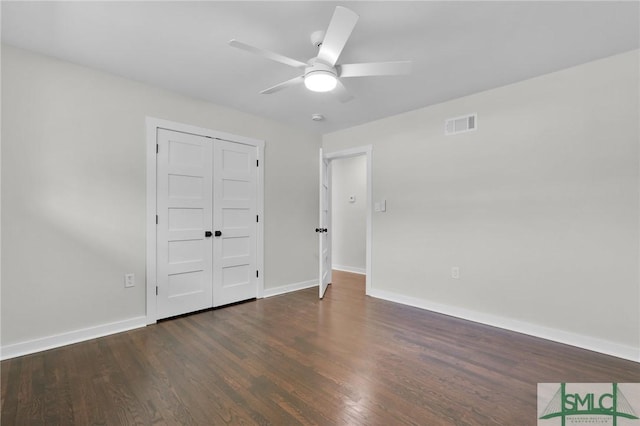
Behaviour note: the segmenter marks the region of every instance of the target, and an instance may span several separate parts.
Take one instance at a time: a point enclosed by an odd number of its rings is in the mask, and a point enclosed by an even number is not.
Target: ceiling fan
[[[301,75],[259,92],[263,94],[270,94],[300,83],[304,83],[307,89],[317,92],[324,92],[333,91],[341,102],[346,102],[354,98],[340,81],[343,78],[410,74],[412,61],[404,61],[381,62],[348,64],[337,64],[340,55],[352,32],[359,17],[356,13],[344,7],[337,6],[326,31],[317,31],[311,34],[311,40],[314,45],[319,48],[318,55],[305,63],[268,50],[255,47],[233,39],[229,41],[229,45],[299,69],[305,72]]]

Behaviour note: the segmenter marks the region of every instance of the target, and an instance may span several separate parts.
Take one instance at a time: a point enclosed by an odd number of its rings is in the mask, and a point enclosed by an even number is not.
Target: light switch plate
[[[382,200],[378,202],[375,202],[374,205],[374,211],[377,212],[385,212],[386,210],[386,200]]]

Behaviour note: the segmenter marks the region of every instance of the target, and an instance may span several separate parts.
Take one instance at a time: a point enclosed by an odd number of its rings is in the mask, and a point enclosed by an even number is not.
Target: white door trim
[[[159,128],[217,139],[254,146],[257,148],[257,158],[259,162],[257,181],[258,188],[257,193],[257,213],[260,219],[257,225],[257,265],[259,273],[256,298],[262,298],[264,294],[264,161],[264,151],[265,141],[226,133],[156,118],[152,117],[146,117],[146,163],[147,167],[146,174],[146,324],[152,324],[157,321],[156,290],[157,281],[156,272],[156,249],[157,245],[156,236],[156,188],[157,184],[156,165],[157,158],[156,151],[157,129]]]
[[[372,175],[372,153],[373,149],[372,145],[368,145],[359,147],[338,151],[323,154],[323,158],[327,159],[330,162],[336,159],[342,159],[365,155],[366,159],[366,191],[367,197],[366,220],[366,264],[365,268],[366,272],[366,295],[370,295],[372,288],[372,276],[371,272],[372,262],[372,216],[373,206]],[[331,183],[329,189],[331,193]]]

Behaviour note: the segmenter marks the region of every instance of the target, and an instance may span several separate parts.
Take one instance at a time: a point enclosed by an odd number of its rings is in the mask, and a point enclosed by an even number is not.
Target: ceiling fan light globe
[[[335,75],[329,71],[319,70],[308,72],[305,76],[304,83],[307,89],[311,91],[318,92],[327,92],[332,90],[336,88],[337,83],[337,79]]]

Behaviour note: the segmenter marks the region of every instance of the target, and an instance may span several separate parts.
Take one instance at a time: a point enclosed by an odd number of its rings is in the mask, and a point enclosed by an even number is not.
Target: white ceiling
[[[640,44],[639,2],[479,2],[398,1],[348,2],[311,1],[303,2],[183,2],[2,2],[2,42],[103,70],[319,133],[325,133],[496,87],[637,48]],[[296,69],[229,47],[226,42],[233,38],[304,61],[315,56],[317,52],[308,39],[311,32],[326,28],[336,5],[346,6],[360,15],[360,19],[338,63],[413,59],[415,68],[411,76],[356,78],[345,80],[345,85],[357,98],[343,105],[329,93],[307,92],[302,85],[269,95],[259,95],[259,91],[300,74]],[[325,114],[326,120],[320,123],[310,120],[313,113]]]

